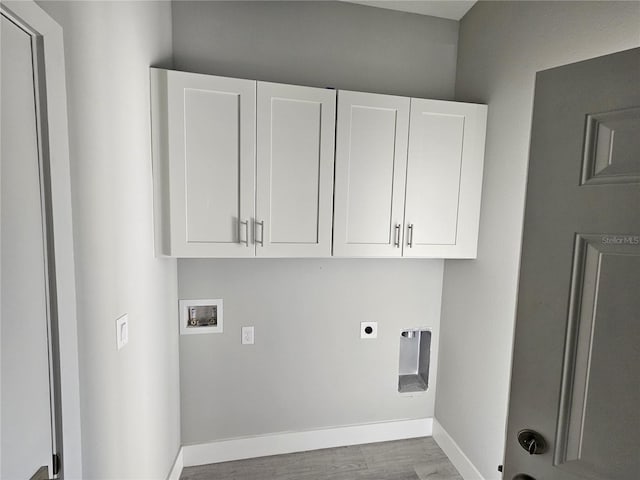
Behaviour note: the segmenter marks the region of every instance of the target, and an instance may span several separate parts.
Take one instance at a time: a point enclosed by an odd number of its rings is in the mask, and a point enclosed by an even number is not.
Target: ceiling
[[[476,2],[476,0],[389,0],[367,1],[362,1],[342,0],[352,3],[375,7],[426,15],[456,20],[460,20]]]

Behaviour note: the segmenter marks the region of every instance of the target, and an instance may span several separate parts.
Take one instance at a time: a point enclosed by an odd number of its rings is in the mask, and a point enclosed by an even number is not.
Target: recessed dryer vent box
[[[427,329],[410,329],[401,331],[400,340],[398,392],[405,393],[426,391],[428,387],[429,377],[431,337],[431,331]]]
[[[200,299],[196,300],[179,300],[180,314],[180,331],[181,335],[190,334],[213,333],[223,333],[223,303],[222,299]]]

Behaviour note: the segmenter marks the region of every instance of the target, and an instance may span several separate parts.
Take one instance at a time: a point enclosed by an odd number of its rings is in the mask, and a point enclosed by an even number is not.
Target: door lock
[[[525,429],[520,431],[517,436],[518,441],[522,448],[526,450],[531,455],[543,454],[546,450],[546,442],[544,438],[539,433],[529,429]]]

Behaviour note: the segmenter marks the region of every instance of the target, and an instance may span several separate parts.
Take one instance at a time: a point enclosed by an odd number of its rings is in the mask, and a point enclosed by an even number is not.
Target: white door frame
[[[60,425],[63,443],[63,465],[64,479],[82,479],[81,427],[77,325],[76,316],[76,297],[69,156],[63,30],[53,19],[32,0],[8,1],[2,0],[1,9],[30,27],[40,36],[44,46],[44,71],[46,94],[46,119],[48,131],[48,149],[49,155],[51,215],[53,230],[55,273],[55,300],[57,304],[59,365],[60,369],[60,401],[62,421]]]

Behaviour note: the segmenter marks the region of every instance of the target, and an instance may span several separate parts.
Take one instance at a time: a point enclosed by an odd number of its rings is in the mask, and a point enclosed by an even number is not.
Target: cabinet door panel
[[[338,102],[338,126],[337,133],[334,232],[334,247],[333,252],[335,256],[401,256],[401,249],[395,246],[396,238],[401,244],[401,229],[397,233],[395,226],[403,223],[403,212],[409,108],[409,98],[353,92],[340,91]]]
[[[171,242],[171,255],[176,256],[253,256],[254,250],[248,238],[250,228],[240,223],[250,221],[254,214],[255,162],[255,82],[251,81],[169,71],[167,75],[170,182]]]
[[[240,195],[238,160],[240,156],[239,133],[239,112],[240,100],[238,94],[190,89],[185,89],[185,157],[187,228],[187,242],[238,243],[238,228],[229,220],[238,217],[238,199]]]
[[[413,223],[413,243],[417,245],[452,245],[456,243],[456,234],[458,210],[460,173],[462,161],[462,144],[464,136],[464,115],[446,115],[427,112],[419,112],[412,116],[410,127],[410,157],[408,167],[407,209],[409,213],[408,222]]]
[[[407,233],[412,225],[403,249],[404,256],[431,257],[475,257],[484,147],[484,129],[487,107],[480,105],[417,99],[412,99],[409,141],[405,218]]]
[[[258,148],[257,159],[257,173],[256,252],[257,256],[331,256],[331,227],[333,192],[333,161],[335,126],[335,91],[324,89],[258,82],[257,129]]]

